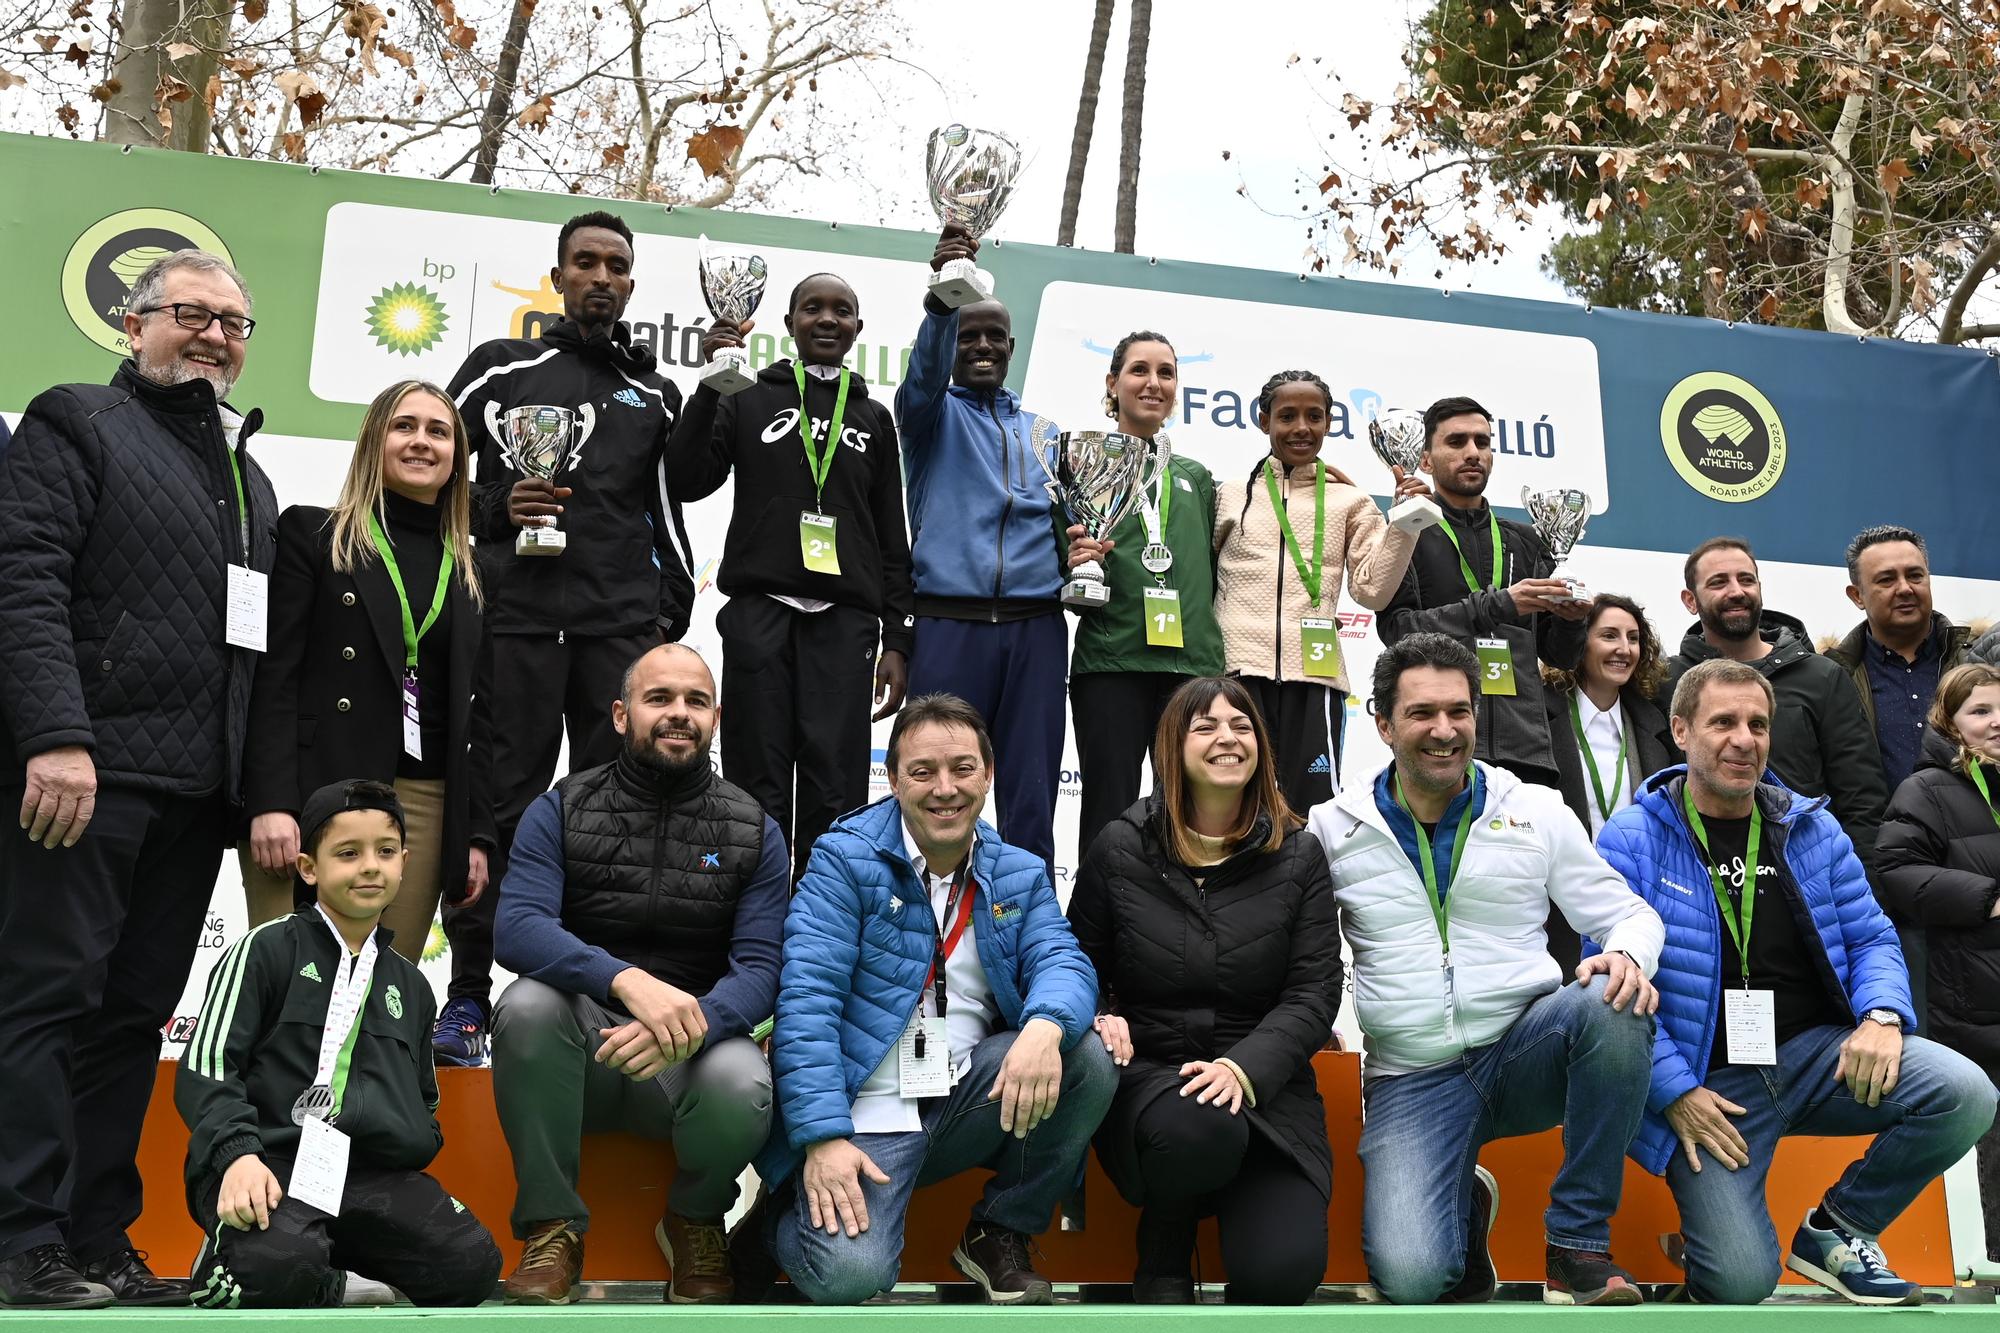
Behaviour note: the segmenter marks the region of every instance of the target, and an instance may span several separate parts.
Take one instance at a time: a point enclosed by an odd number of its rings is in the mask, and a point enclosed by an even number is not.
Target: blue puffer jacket
[[[900,1036],[917,1006],[935,946],[936,921],[923,884],[906,854],[900,807],[891,797],[841,818],[815,845],[787,915],[772,1053],[776,1088],[772,1134],[756,1163],[760,1176],[772,1187],[790,1175],[810,1144],[853,1134],[850,1112],[854,1097]],[[1062,1027],[1064,1051],[1088,1033],[1096,1013],[1099,981],[1071,931],[1040,858],[1002,842],[994,828],[981,821],[973,856],[975,943],[1005,1027],[1016,1030],[1032,1018],[1046,1018]]]
[[[895,410],[906,472],[915,589],[918,598],[1056,601],[1063,582],[1043,465],[1033,455],[1037,448],[1052,465],[1053,422],[1022,412],[1017,395],[1004,388],[991,395],[978,394],[950,384],[957,344],[958,312],[940,315],[927,311],[911,350],[906,375],[895,396]]]
[[[1679,1143],[1663,1117],[1665,1108],[1705,1079],[1720,1013],[1721,923],[1707,869],[1681,809],[1686,765],[1676,765],[1649,778],[1635,803],[1616,813],[1600,833],[1597,850],[1659,914],[1666,925],[1666,942],[1655,980],[1660,999],[1646,1117],[1629,1151],[1634,1160],[1654,1174],[1663,1174]],[[1819,941],[1828,989],[1844,996],[1853,1017],[1878,1008],[1902,1014],[1906,1031],[1915,1027],[1906,966],[1892,925],[1874,898],[1852,845],[1823,799],[1797,796],[1768,773],[1757,791],[1765,852],[1782,857],[1798,894],[1791,907],[1811,928],[1805,937]]]

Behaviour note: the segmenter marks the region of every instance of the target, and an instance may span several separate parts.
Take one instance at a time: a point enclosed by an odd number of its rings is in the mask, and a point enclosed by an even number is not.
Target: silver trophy
[[[1521,493],[1523,506],[1557,566],[1565,559],[1582,537],[1590,515],[1590,498],[1586,492],[1575,488],[1535,490],[1524,486]],[[1555,601],[1589,601],[1592,595],[1578,579],[1562,578],[1568,590],[1568,597],[1548,599]]]
[[[766,286],[769,268],[761,255],[715,246],[703,233],[697,243],[698,276],[705,300],[713,318],[741,327],[757,310]],[[700,382],[727,396],[745,391],[756,381],[748,369],[748,355],[740,348],[724,347],[708,360],[700,375]]]
[[[1388,466],[1401,468],[1406,476],[1415,474],[1427,443],[1423,415],[1410,409],[1393,409],[1369,421],[1368,432],[1372,450]],[[1436,503],[1424,496],[1411,496],[1395,504],[1388,512],[1388,523],[1413,536],[1441,521],[1442,515]]]
[[[1049,478],[1045,488],[1073,525],[1081,525],[1092,539],[1101,540],[1133,511],[1166,470],[1172,454],[1168,437],[1162,432],[1150,440],[1126,433],[1093,430],[1061,433],[1056,440],[1057,466],[1052,472],[1041,449],[1035,455]],[[1062,595],[1063,605],[1081,609],[1101,606],[1109,602],[1110,592],[1100,563],[1087,560],[1073,567]]]
[[[932,131],[927,146],[927,178],[929,194],[942,224],[963,228],[975,241],[984,236],[997,221],[1009,201],[1023,162],[1019,148],[1005,136],[955,124]],[[928,291],[947,307],[956,308],[993,297],[993,279],[969,258],[945,262],[934,275]]]
[[[577,439],[577,411],[566,407],[547,405],[514,407],[503,414],[502,423],[508,456],[520,473],[552,482],[575,461],[574,454],[582,445]],[[566,548],[566,534],[558,528],[555,516],[545,516],[518,531],[515,551],[522,556],[560,556]]]

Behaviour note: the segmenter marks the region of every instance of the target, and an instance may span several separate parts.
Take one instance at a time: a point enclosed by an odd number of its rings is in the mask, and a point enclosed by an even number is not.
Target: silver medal
[[[1163,574],[1170,570],[1174,563],[1174,556],[1170,548],[1163,543],[1153,542],[1146,544],[1141,553],[1140,562],[1147,571],[1154,574]]]
[[[330,1120],[334,1102],[332,1088],[323,1084],[316,1084],[303,1091],[296,1100],[291,1112],[291,1119],[295,1125],[303,1125],[307,1119]]]

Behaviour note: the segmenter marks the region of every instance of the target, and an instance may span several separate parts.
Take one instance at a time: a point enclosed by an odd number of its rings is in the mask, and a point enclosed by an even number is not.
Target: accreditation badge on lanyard
[[[806,391],[807,376],[803,365],[795,361],[794,369],[799,395],[799,423],[809,474],[815,486],[815,507],[801,512],[799,530],[802,562],[807,571],[837,577],[841,572],[838,555],[836,517],[823,513],[823,488],[840,444],[852,372],[843,367],[839,373],[835,405],[824,441],[815,441],[807,408]]]
[[[331,984],[314,1083],[297,1097],[292,1112],[293,1122],[301,1127],[301,1139],[288,1190],[292,1197],[333,1217],[340,1213],[350,1144],[348,1137],[331,1123],[339,1113],[348,1078],[362,1009],[370,988],[378,954],[378,939],[372,931],[361,952],[343,967],[337,966]],[[336,940],[340,957],[347,958],[347,946],[322,906],[316,911]]]
[[[250,521],[240,464],[234,451],[225,447],[232,473],[237,504],[236,516],[243,564],[228,563],[226,574],[225,639],[228,645],[262,653],[268,649],[269,575],[248,566],[250,555]]]
[[[1762,818],[1753,802],[1744,861],[1744,878],[1736,902],[1732,904],[1723,872],[1715,863],[1704,824],[1689,791],[1683,787],[1683,805],[1698,846],[1708,867],[1719,915],[1739,952],[1741,988],[1723,987],[1723,1008],[1726,1048],[1730,1062],[1737,1065],[1776,1066],[1778,1051],[1775,1023],[1775,996],[1772,990],[1750,988],[1749,948],[1754,919]]]
[[[455,559],[448,544],[442,551],[431,605],[421,624],[417,623],[393,547],[376,514],[369,513],[370,537],[383,561],[398,599],[405,659],[401,693],[403,749],[411,758],[423,759],[420,715],[419,650],[422,639],[433,627],[445,606]]]
[[[1145,622],[1145,643],[1150,647],[1178,649],[1185,647],[1179,590],[1167,586],[1166,576],[1174,564],[1174,554],[1165,540],[1165,530],[1173,493],[1173,476],[1170,469],[1159,474],[1152,497],[1142,498],[1138,511],[1148,539],[1140,555],[1140,565],[1154,577],[1155,586],[1143,589],[1141,609]]]
[[[969,874],[970,852],[949,885],[942,919],[934,922],[934,958],[922,990],[933,993],[937,1013],[923,1013],[923,995],[920,991],[917,1013],[898,1043],[898,1090],[905,1099],[920,1099],[948,1094],[958,1078],[952,1067],[945,1018],[947,1002],[946,964],[950,955],[957,949],[969,925],[975,895]],[[931,909],[926,885],[925,910]]]
[[[1343,672],[1336,619],[1319,615],[1323,574],[1326,468],[1315,460],[1313,541],[1309,560],[1302,552],[1278,487],[1276,460],[1267,460],[1265,475],[1268,494],[1280,531],[1282,543],[1307,595],[1312,613],[1299,621],[1301,659],[1305,676],[1312,678],[1338,678]]]

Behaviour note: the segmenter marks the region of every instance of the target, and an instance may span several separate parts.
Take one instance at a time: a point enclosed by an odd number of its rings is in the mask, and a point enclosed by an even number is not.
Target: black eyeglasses
[[[219,321],[225,338],[234,341],[248,341],[257,323],[249,317],[214,312],[200,305],[185,303],[170,303],[143,309],[137,313],[143,314],[170,311],[178,326],[201,333]]]

